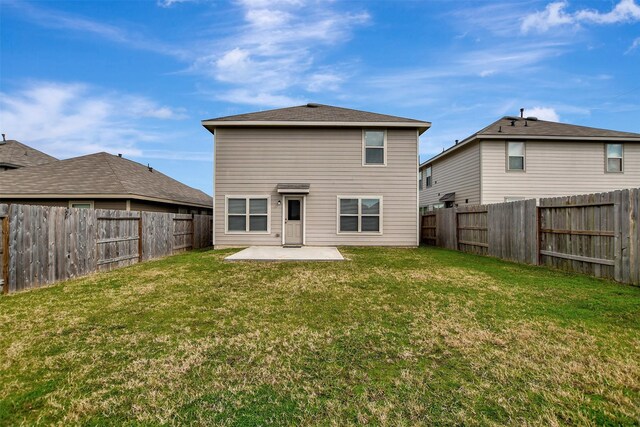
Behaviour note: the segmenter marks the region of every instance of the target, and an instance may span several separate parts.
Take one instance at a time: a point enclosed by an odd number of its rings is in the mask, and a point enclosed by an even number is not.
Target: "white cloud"
[[[169,8],[176,4],[198,1],[199,0],[157,0],[157,5],[164,8]]]
[[[552,2],[547,5],[544,11],[536,12],[525,17],[522,20],[520,29],[523,33],[536,32],[545,32],[552,28],[569,25],[576,26],[582,23],[606,24],[631,23],[640,21],[640,6],[633,0],[620,0],[610,12],[603,13],[592,9],[582,9],[573,13],[565,12],[570,3],[566,1]]]
[[[627,54],[636,49],[640,47],[640,37],[639,37],[635,39],[625,53]]]
[[[36,81],[14,91],[0,93],[0,122],[3,128],[2,132],[7,134],[10,138],[20,140],[55,156],[66,157],[102,151],[138,156],[143,152],[139,145],[146,142],[157,142],[165,138],[153,124],[153,120],[179,119],[185,117],[184,111],[172,109],[140,96],[101,90],[95,87],[79,83],[60,83]]]
[[[560,120],[559,116],[555,110],[555,109],[548,107],[541,107],[537,106],[532,108],[525,108],[525,117],[536,117],[541,120],[551,121],[555,122],[559,122]]]
[[[190,70],[231,86],[218,94],[218,98],[233,102],[257,105],[279,106],[292,99],[288,92],[308,92],[337,91],[344,78],[339,67],[322,67],[317,60],[319,53],[349,39],[354,27],[365,24],[370,18],[366,12],[348,13],[335,10],[330,2],[293,0],[241,0],[236,3],[242,8],[243,23],[237,27],[237,32],[230,37],[218,43],[220,53],[203,55],[195,60]],[[230,97],[237,95],[236,100]]]

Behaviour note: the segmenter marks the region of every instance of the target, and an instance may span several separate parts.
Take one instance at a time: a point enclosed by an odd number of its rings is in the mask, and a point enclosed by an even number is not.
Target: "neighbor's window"
[[[338,198],[339,219],[338,232],[367,233],[382,233],[382,224],[381,220],[382,214],[382,199],[379,197],[350,197]]]
[[[426,176],[426,187],[431,187],[432,183],[432,166],[428,166],[425,170]]]
[[[525,167],[525,142],[508,142],[508,170],[524,171]]]
[[[364,150],[363,157],[364,155],[364,165],[385,165],[386,135],[386,131],[382,130],[365,130],[363,138]]]
[[[93,201],[72,201],[69,203],[69,207],[73,208],[82,209],[93,209],[94,206]]]
[[[419,190],[422,190],[423,188],[423,171],[419,171],[418,180],[418,184]]]
[[[259,232],[263,233],[268,231],[269,197],[227,197],[227,232]]]
[[[607,172],[623,172],[623,144],[606,144],[607,168]]]
[[[436,203],[432,205],[433,209],[434,210],[441,209],[445,208],[445,204],[441,202],[440,203]]]

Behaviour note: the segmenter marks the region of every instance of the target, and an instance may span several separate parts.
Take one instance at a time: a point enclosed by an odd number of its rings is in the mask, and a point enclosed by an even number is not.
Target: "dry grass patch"
[[[193,252],[23,294],[0,298],[0,424],[225,425],[581,425],[635,425],[640,417],[640,289],[578,276],[435,249],[371,249],[344,249],[350,261],[342,263],[225,263],[222,259],[234,250]]]

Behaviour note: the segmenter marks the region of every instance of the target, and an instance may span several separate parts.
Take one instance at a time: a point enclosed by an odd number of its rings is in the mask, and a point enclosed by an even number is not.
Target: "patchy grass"
[[[640,289],[599,280],[437,249],[375,249],[343,249],[349,263],[226,263],[221,260],[232,250],[194,252],[0,299],[0,424],[120,425],[191,424],[208,425],[347,425],[351,424],[402,425],[427,424],[463,425],[638,425],[640,411]]]

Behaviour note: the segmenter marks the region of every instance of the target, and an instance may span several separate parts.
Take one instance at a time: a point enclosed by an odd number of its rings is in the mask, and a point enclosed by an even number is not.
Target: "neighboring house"
[[[97,153],[89,155],[52,162],[37,166],[30,166],[2,172],[0,176],[0,203],[13,203],[82,208],[137,210],[162,212],[211,214],[213,202],[211,197],[201,191],[181,183],[149,167],[121,157],[105,153]]]
[[[593,128],[520,117],[503,117],[480,131],[421,164],[419,168],[420,205],[422,211],[455,205],[496,203],[526,199],[610,191],[640,186],[640,134]]]
[[[14,140],[3,140],[0,143],[0,172],[19,168],[27,166],[35,166],[57,161],[57,159],[42,152],[32,148]]]
[[[416,246],[418,242],[417,190],[418,136],[430,127],[429,122],[317,104],[204,120],[202,125],[215,135],[214,156],[215,231],[214,242],[215,247],[257,245],[375,245]]]

